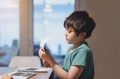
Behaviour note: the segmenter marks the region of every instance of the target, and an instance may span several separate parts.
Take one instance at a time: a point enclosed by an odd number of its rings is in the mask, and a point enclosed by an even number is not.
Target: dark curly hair
[[[68,27],[66,28],[72,27],[74,30],[77,36],[82,32],[86,32],[86,34],[85,38],[89,38],[90,37],[92,32],[94,29],[96,25],[95,21],[91,18],[93,17],[89,17],[89,14],[85,11],[76,11],[74,12],[67,17],[64,22],[64,26],[65,28]]]

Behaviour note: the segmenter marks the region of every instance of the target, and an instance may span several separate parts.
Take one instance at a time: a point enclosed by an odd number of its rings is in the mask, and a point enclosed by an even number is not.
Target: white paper
[[[11,75],[12,75],[13,79],[27,79],[37,74],[38,73],[50,73],[48,72],[52,69],[51,68],[47,68],[41,67],[40,68],[34,67],[20,67],[16,69],[16,70],[9,73],[5,73]],[[0,75],[0,79],[1,79],[4,74],[2,75]],[[21,73],[22,73],[22,74],[21,75]]]
[[[20,67],[15,70],[18,72],[35,72],[33,73],[37,72],[41,73],[39,72],[44,72],[48,73],[50,69],[51,68],[43,68],[45,67],[41,68],[43,67],[38,68],[34,67]]]
[[[13,77],[13,79],[26,79],[31,77],[35,75],[36,75],[36,73],[26,72],[20,72],[14,71],[10,73],[7,73]],[[1,79],[3,75],[1,77],[0,75],[0,79]]]
[[[51,39],[49,37],[45,37],[47,38],[42,39],[40,43],[40,47],[44,49],[45,44]]]

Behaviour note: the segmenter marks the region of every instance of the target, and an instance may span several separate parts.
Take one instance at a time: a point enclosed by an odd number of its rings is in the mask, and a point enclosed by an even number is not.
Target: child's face
[[[66,29],[65,37],[68,44],[73,44],[73,45],[79,42],[80,42],[80,40],[79,36],[75,35],[77,34],[75,33],[73,28],[71,27],[67,28]]]

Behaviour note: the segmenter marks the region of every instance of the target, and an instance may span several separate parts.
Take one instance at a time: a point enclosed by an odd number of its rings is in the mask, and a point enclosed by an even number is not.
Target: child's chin
[[[73,43],[67,42],[68,44],[72,44]]]
[[[68,40],[67,42],[69,44],[70,44]]]

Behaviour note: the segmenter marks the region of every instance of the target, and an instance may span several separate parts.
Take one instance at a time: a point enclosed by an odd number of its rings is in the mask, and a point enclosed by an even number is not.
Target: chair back
[[[16,56],[12,58],[10,62],[9,67],[41,67],[40,58],[37,56]]]

